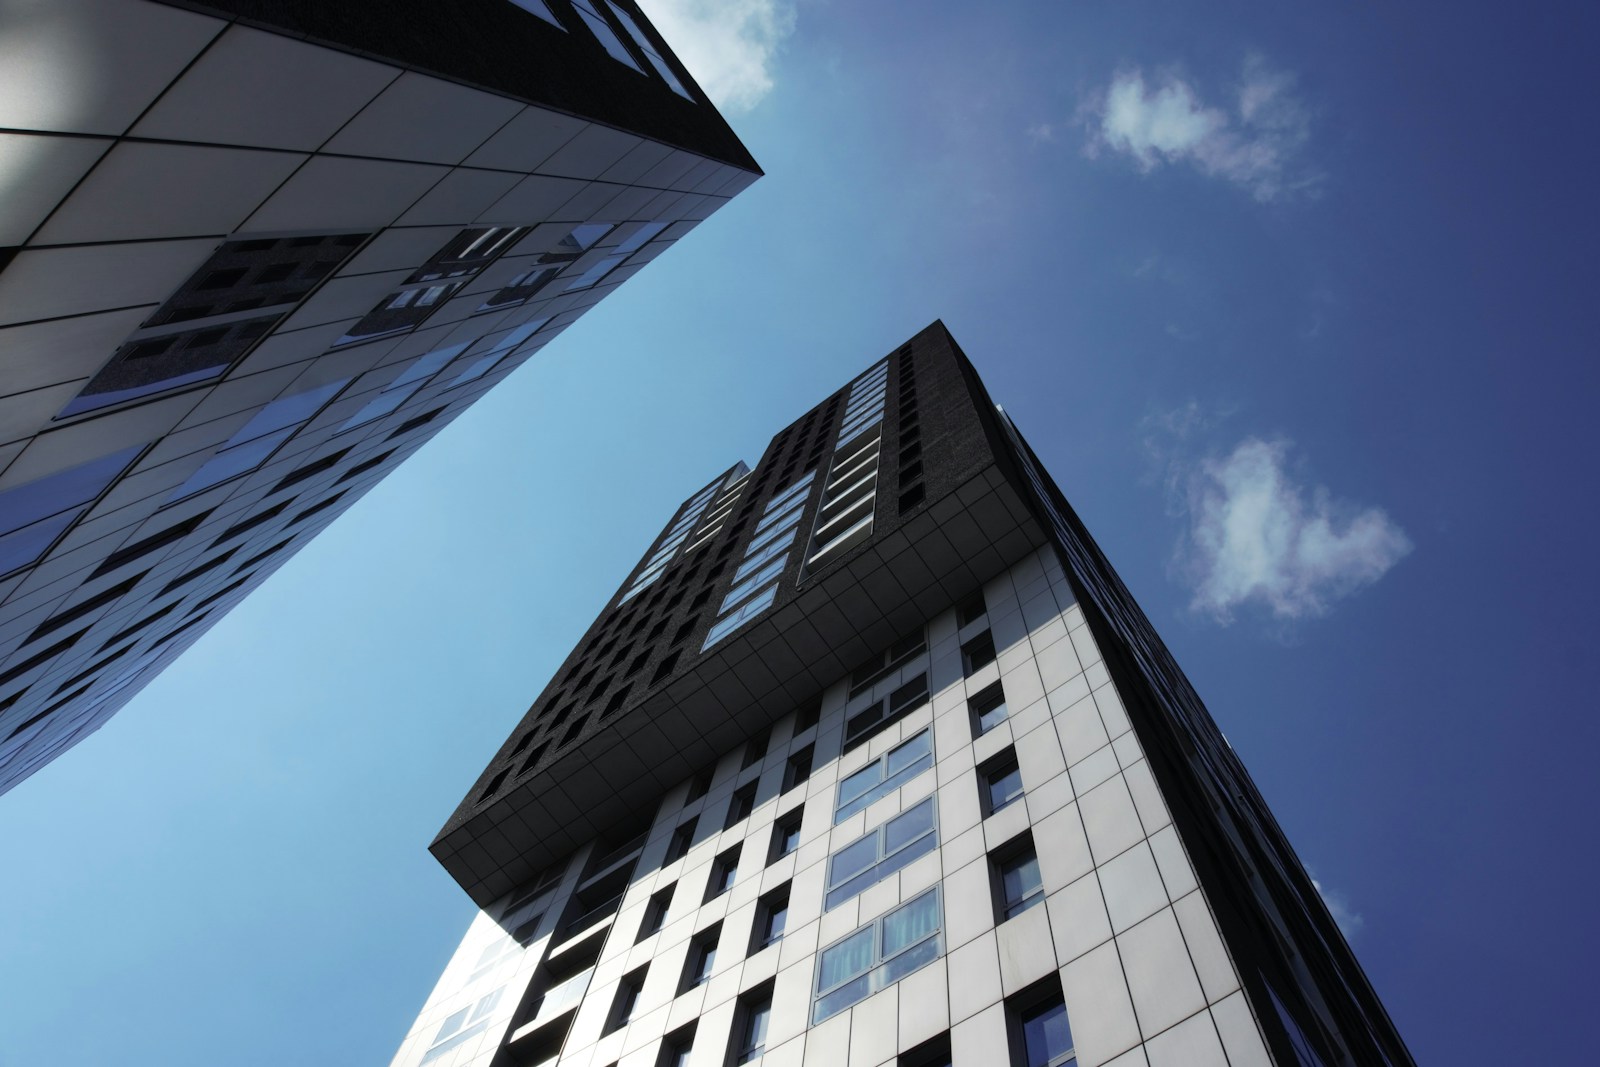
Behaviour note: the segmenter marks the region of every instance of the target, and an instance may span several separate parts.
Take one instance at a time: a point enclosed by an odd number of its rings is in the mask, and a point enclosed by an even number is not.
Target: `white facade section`
[[[956,1067],[1019,1064],[1022,1023],[1042,992],[1064,999],[1075,1055],[1049,1061],[1089,1067],[1254,1067],[1272,1062],[1205,898],[1088,628],[1051,550],[1044,549],[986,585],[984,611],[959,628],[954,607],[928,621],[928,649],[848,701],[848,677],[829,687],[814,726],[797,714],[776,724],[759,761],[742,749],[724,753],[708,780],[684,782],[663,797],[646,837],[620,847],[600,843],[581,850],[535,899],[519,904],[503,926],[480,913],[396,1056],[392,1067],[486,1067],[503,1047],[509,1063],[593,1067],[759,1063],[766,1067],[889,1067],[926,1042],[946,1040]],[[812,1025],[822,951],[936,889],[943,906],[938,955]],[[831,856],[932,797],[938,845],[825,909]],[[835,824],[841,782],[927,731],[933,740],[933,764]],[[930,673],[930,701],[841,756],[845,719],[924,671]],[[556,915],[575,916],[574,891],[625,871],[632,851],[638,858],[614,912],[557,932]],[[1006,871],[1029,845],[1037,856],[1037,883],[1008,920]],[[993,811],[985,778],[1013,756],[1023,794]],[[685,983],[689,956],[719,922],[714,961],[705,982]],[[967,701],[998,681],[1005,692],[1004,718],[987,706],[983,733]],[[770,990],[761,1055],[741,1062],[737,1054]],[[961,652],[987,629],[997,655],[976,668]],[[763,946],[773,900],[786,899],[782,937]],[[539,915],[524,947],[505,930]],[[694,823],[687,852],[670,859],[681,827]],[[786,852],[784,827],[799,818],[798,844]],[[750,815],[737,817],[750,783],[758,783]],[[714,891],[730,860],[737,865],[730,889]],[[810,777],[791,784],[811,747]],[[591,860],[609,847],[623,859]]]

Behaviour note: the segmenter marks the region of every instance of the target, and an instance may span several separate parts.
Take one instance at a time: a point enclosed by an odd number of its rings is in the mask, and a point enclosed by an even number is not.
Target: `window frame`
[[[1009,708],[1003,687],[1003,682],[998,680],[969,697],[967,702],[974,738],[982,736],[995,728],[1009,718]],[[991,715],[997,710],[1001,712],[1001,716],[987,725],[983,724],[985,717]]]
[[[831,853],[828,858],[824,881],[824,913],[847,902],[938,847],[938,807],[935,796],[929,796],[885,820],[877,826]],[[896,848],[889,849],[889,832],[892,825],[925,807],[930,811],[930,827]],[[835,859],[869,839],[875,840],[875,859],[869,864],[844,876],[835,882]],[[847,888],[867,874],[875,875],[847,893],[835,896],[838,891]]]
[[[810,1025],[814,1026],[900,981],[943,956],[944,913],[941,887],[937,884],[819,950],[811,1002]],[[932,930],[888,956],[884,956],[884,937],[890,919],[932,897],[936,923]],[[824,974],[823,960],[826,954],[868,931],[872,940],[871,961],[865,969],[847,976],[826,987],[822,985]],[[929,944],[934,946],[932,955],[890,979],[890,966]],[[857,998],[828,1006],[829,1010],[820,1014],[825,999],[845,989],[863,978],[867,979],[864,991]]]
[[[1026,793],[1014,745],[1009,746],[979,766],[980,799],[983,815],[987,818],[1011,806],[1024,797]],[[997,779],[1013,773],[1017,776],[1017,785],[1015,791],[1003,797],[996,803],[996,793]]]
[[[992,629],[985,629],[961,645],[961,657],[964,677],[971,677],[992,663],[997,662],[998,652],[993,640]],[[979,656],[987,657],[979,662]]]
[[[993,884],[995,918],[997,925],[1016,917],[1045,901],[1046,896],[1037,848],[1031,833],[1023,833],[991,852],[989,858]],[[1032,888],[1013,901],[1005,879],[1009,869],[1020,861],[1032,863],[1036,882]]]
[[[833,822],[836,826],[845,819],[906,784],[934,765],[935,755],[931,728],[924,728],[890,749],[881,756],[843,778],[836,784]],[[891,758],[914,744],[925,741],[927,752],[891,773],[887,772]],[[846,784],[873,768],[878,768],[879,779],[851,798],[845,799],[843,795]]]

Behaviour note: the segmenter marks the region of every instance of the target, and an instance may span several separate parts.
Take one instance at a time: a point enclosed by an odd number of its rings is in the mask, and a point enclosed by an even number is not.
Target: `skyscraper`
[[[1409,1053],[1243,766],[1075,513],[941,324],[933,324],[777,435],[754,468],[731,466],[685,500],[433,842],[432,852],[482,909],[394,1059],[395,1067],[501,1065],[968,1067],[1411,1064]]]
[[[0,9],[0,446],[0,793],[94,730],[251,589],[458,413],[760,175],[749,154],[630,0],[397,0],[377,6],[263,1],[62,0]]]

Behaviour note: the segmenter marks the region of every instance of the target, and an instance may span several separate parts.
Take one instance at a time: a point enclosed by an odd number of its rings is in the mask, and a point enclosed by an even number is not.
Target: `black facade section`
[[[381,18],[370,5],[310,0],[164,0],[178,6],[297,37],[590,119],[705,155],[754,173],[761,173],[754,160],[631,0],[615,0],[656,46],[649,51],[637,46],[620,20],[611,26],[635,65],[615,61],[567,0],[547,0],[558,27],[506,0],[453,0],[448,4],[399,0],[383,5]],[[679,95],[655,68],[651,53],[664,60],[692,100]]]
[[[431,848],[479,904],[487,903],[584,841],[611,833],[637,809],[720,753],[760,734],[780,717],[820,697],[823,687],[887,649],[930,616],[977,590],[982,582],[1044,543],[1044,533],[1003,471],[992,430],[967,380],[962,358],[942,324],[935,323],[889,355],[873,521],[870,537],[810,568],[807,557],[849,398],[848,384],[774,437],[710,537],[704,537],[735,467],[710,483],[711,501],[673,558],[647,587],[629,595],[699,493],[687,499],[487,768]],[[706,645],[768,504],[809,476],[796,536],[770,606],[720,640]],[[914,443],[922,499],[900,508],[900,455]],[[498,825],[506,819],[518,820],[515,846]],[[915,401],[903,406],[908,385]]]

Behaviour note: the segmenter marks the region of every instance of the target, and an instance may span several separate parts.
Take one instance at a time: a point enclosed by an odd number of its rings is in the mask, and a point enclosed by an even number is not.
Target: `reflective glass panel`
[[[1074,1046],[1064,1002],[1058,1000],[1023,1013],[1021,1019],[1027,1067],[1060,1067],[1061,1062],[1058,1058],[1070,1053]]]

